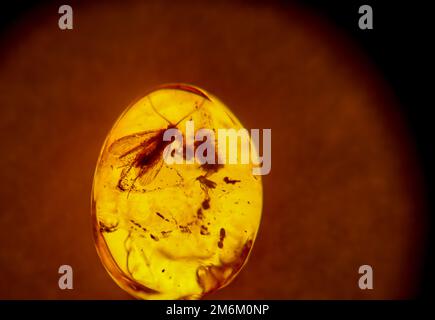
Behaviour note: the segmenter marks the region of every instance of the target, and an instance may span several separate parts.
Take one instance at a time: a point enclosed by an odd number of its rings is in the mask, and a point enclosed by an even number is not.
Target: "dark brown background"
[[[114,121],[128,104],[156,85],[169,82],[188,82],[202,87],[222,99],[248,128],[272,128],[272,173],[264,178],[264,208],[261,228],[249,262],[232,285],[209,297],[219,299],[380,298],[408,298],[416,292],[420,273],[425,214],[418,166],[414,158],[414,148],[401,119],[398,105],[391,91],[357,47],[319,16],[295,6],[229,2],[179,2],[153,1],[142,4],[130,1],[74,4],[74,31],[62,31],[57,28],[58,5],[47,5],[24,16],[0,39],[0,128],[1,132],[0,299],[53,299],[119,299],[130,298],[110,278],[101,265],[94,247],[90,222],[90,198],[93,170],[104,139]],[[74,291],[61,291],[58,287],[58,266],[69,263],[74,269]],[[361,291],[358,287],[358,266],[369,263],[374,269],[374,291]]]

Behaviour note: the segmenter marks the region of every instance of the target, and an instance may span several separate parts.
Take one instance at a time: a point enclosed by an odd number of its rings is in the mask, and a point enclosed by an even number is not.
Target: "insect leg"
[[[184,178],[177,169],[173,167],[168,165],[169,164],[164,163],[167,168],[171,170],[174,170],[180,179],[184,182]]]

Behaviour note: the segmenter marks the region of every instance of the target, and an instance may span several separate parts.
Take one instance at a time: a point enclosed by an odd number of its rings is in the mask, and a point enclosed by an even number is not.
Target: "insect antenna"
[[[195,112],[199,110],[203,105],[205,103],[205,99],[203,99],[200,105],[195,105],[194,109],[186,115],[183,117],[178,121],[177,122],[174,126],[178,126],[178,124],[179,124],[194,113]]]
[[[148,98],[150,102],[150,104],[152,108],[157,114],[171,125],[172,125],[172,122],[170,121],[157,110],[153,104],[149,95]]]

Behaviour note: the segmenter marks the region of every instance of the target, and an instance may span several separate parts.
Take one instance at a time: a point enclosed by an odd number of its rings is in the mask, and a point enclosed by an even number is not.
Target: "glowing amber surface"
[[[168,85],[155,90],[131,106],[122,114],[109,133],[102,149],[95,172],[92,196],[93,226],[97,250],[104,266],[118,285],[135,297],[145,299],[197,299],[208,293],[228,285],[246,262],[254,242],[261,218],[262,198],[261,177],[252,175],[252,164],[174,164],[168,165],[163,160],[163,149],[168,143],[162,142],[164,129],[177,127],[186,139],[185,122],[193,119],[196,130],[200,128],[217,129],[242,128],[241,124],[225,105],[210,94],[199,88],[185,85]],[[216,159],[221,153],[216,144]]]

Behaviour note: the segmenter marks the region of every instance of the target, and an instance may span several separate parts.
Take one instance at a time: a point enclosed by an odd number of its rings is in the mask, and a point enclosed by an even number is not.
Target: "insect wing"
[[[143,168],[143,171],[138,178],[139,182],[140,180],[140,185],[145,186],[147,185],[154,180],[160,171],[162,167],[163,163],[163,158],[159,158],[159,160],[155,163],[146,168]]]
[[[110,145],[108,152],[111,156],[117,157],[121,160],[127,158],[134,158],[137,153],[150,144],[151,141],[155,141],[155,139],[159,133],[159,130],[152,130],[150,131],[145,131],[136,133],[122,137],[118,139]]]
[[[160,158],[155,162],[151,164],[140,167],[135,166],[133,164],[123,169],[118,184],[121,190],[126,191],[145,191],[144,187],[154,180],[159,172],[161,168],[164,160]]]
[[[161,136],[161,131],[156,131],[146,136],[148,137],[141,142],[126,148],[124,146],[120,148],[118,155],[119,160],[124,164],[118,185],[120,186],[121,190],[140,190],[139,186],[144,186],[152,181],[160,170],[163,161],[160,153],[158,149],[161,144],[162,134]]]

